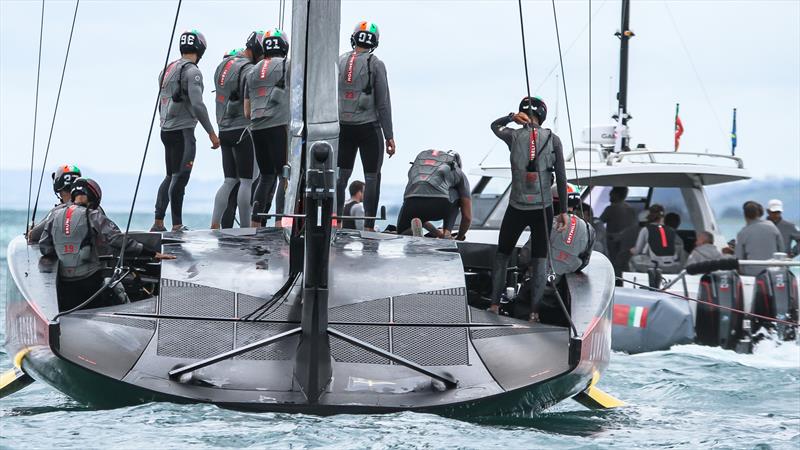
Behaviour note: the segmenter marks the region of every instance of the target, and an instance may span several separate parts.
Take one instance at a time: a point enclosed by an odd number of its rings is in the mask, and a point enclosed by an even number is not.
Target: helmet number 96
[[[180,45],[190,45],[190,46],[195,44],[195,35],[191,34],[183,34],[180,38]]]
[[[368,33],[363,31],[359,32],[358,31],[356,38],[357,42],[371,45],[373,44],[372,37],[373,37],[372,33]]]

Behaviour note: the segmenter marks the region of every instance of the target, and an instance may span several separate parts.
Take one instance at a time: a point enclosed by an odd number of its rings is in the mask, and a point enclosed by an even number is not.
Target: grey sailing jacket
[[[340,123],[348,125],[356,125],[374,122],[379,122],[386,140],[393,139],[393,130],[391,104],[386,68],[383,62],[370,52],[361,52],[351,51],[340,56],[338,65],[339,71],[338,93],[339,99],[339,115]]]
[[[207,133],[212,133],[214,130],[202,98],[203,92],[203,81],[202,74],[197,65],[186,59],[179,59],[169,64],[165,73],[160,73],[158,78],[160,89],[159,109],[160,117],[160,124],[162,131],[170,131],[190,128],[194,128],[199,121]],[[178,93],[182,96],[182,101],[175,101]]]

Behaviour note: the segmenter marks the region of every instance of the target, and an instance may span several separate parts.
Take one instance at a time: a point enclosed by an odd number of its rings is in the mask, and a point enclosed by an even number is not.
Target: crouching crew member
[[[78,305],[95,293],[103,284],[103,274],[99,271],[106,266],[100,259],[101,255],[112,254],[112,249],[122,249],[123,236],[116,224],[112,221],[99,209],[102,193],[99,185],[93,180],[86,178],[79,178],[73,182],[71,193],[72,204],[55,212],[52,220],[48,222],[39,242],[41,254],[45,256],[56,255],[59,261],[59,310],[65,311]],[[129,238],[126,242],[126,255],[149,257],[157,259],[175,259],[175,257],[146,249],[141,243]],[[113,303],[111,295],[101,295],[92,306],[107,306]]]
[[[567,185],[562,145],[558,136],[550,130],[542,127],[547,111],[545,103],[537,97],[525,97],[520,104],[518,113],[511,113],[494,121],[490,127],[495,135],[509,146],[512,177],[510,200],[500,228],[497,252],[493,266],[493,294],[491,311],[497,312],[501,293],[505,287],[507,268],[511,254],[526,226],[531,228],[531,263],[532,279],[531,319],[536,320],[546,281],[546,259],[549,248],[548,236],[553,220],[553,214],[551,189],[554,172],[559,199],[567,198]],[[558,229],[563,230],[567,223],[567,202],[559,202]],[[506,127],[512,120],[523,127],[518,129]]]
[[[462,171],[461,157],[458,153],[427,150],[419,153],[408,172],[408,181],[404,195],[404,201],[398,216],[397,229],[398,234],[410,234],[412,219],[418,218],[423,222],[443,220],[442,237],[449,238],[460,209],[462,216],[456,240],[464,240],[472,220],[472,210],[469,181]]]
[[[73,181],[81,177],[81,171],[76,165],[60,165],[57,169],[51,176],[53,180],[53,189],[60,202],[47,214],[43,220],[31,228],[27,236],[29,243],[38,243],[48,222],[51,221],[56,212],[70,205],[71,203],[71,189]]]
[[[284,197],[286,180],[281,177],[282,170],[287,161],[289,112],[289,92],[288,88],[289,64],[287,57],[289,46],[288,40],[282,30],[275,28],[263,33],[260,43],[263,57],[248,73],[245,79],[245,90],[244,111],[251,124],[256,161],[261,175],[254,193],[251,226],[256,227],[261,226],[263,222],[259,214],[268,212],[271,208],[276,180],[279,180],[276,201],[276,213],[282,213],[284,208]]]
[[[205,37],[197,30],[182,32],[179,42],[181,59],[171,62],[159,76],[160,96],[159,103],[161,138],[165,148],[166,175],[159,188],[155,208],[155,221],[150,231],[165,231],[164,222],[167,206],[171,206],[172,231],[179,231],[184,229],[182,222],[182,208],[185,189],[190,177],[196,153],[194,130],[199,121],[207,133],[213,149],[218,148],[220,144],[202,99],[203,91],[202,73],[197,66],[207,47]]]
[[[379,31],[376,24],[364,21],[357,24],[350,40],[353,50],[340,56],[338,90],[340,131],[337,161],[338,172],[337,187],[337,214],[342,215],[347,184],[353,170],[357,152],[359,151],[365,177],[364,207],[366,216],[375,217],[379,206],[381,171],[385,139],[386,152],[391,158],[396,149],[392,127],[391,104],[385,65],[373,53],[379,42]],[[374,219],[365,219],[365,229],[374,231]]]
[[[259,61],[263,54],[259,40],[261,32],[252,32],[246,42],[248,48],[230,51],[216,69],[214,81],[216,88],[216,117],[219,131],[224,179],[223,183],[216,193],[212,215],[211,229],[219,229],[223,216],[233,192],[236,191],[236,202],[238,206],[240,226],[245,227],[249,226],[251,214],[251,189],[253,173],[254,154],[251,136],[245,130],[251,121],[245,116],[243,108],[245,76],[254,63]]]

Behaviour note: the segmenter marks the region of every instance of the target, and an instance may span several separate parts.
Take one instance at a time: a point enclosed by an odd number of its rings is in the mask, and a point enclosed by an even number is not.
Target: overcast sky
[[[731,108],[738,108],[739,153],[755,177],[800,176],[800,1],[632,1],[631,27],[637,36],[631,41],[629,105],[633,142],[671,150],[675,103],[679,101],[685,130],[681,150],[730,154]],[[417,152],[430,147],[460,151],[467,167],[475,167],[492,148],[493,158],[507,158],[489,128],[490,121],[515,109],[525,90],[516,1],[343,1],[341,51],[349,48],[348,35],[356,22],[365,18],[379,24],[382,43],[375,53],[387,64],[398,154],[384,164],[383,181],[403,184],[409,162]],[[102,171],[136,173],[140,163],[156,93],[156,77],[162,65],[175,10],[175,1],[82,1],[80,7],[48,167],[60,162],[75,163]],[[619,27],[620,2],[615,0],[557,1],[569,100],[576,139],[585,125],[608,123],[617,84],[618,40],[612,35]],[[1,0],[0,7],[0,162],[3,169],[26,169],[29,163],[33,117],[40,2]],[[205,76],[205,98],[213,119],[213,72],[225,50],[242,46],[249,31],[278,25],[278,1],[184,1],[180,15],[178,29],[196,28],[205,33],[210,45],[200,67]],[[558,132],[570,150],[564,92],[557,93],[555,70],[558,58],[550,1],[526,1],[524,5],[532,89],[549,103],[551,118],[559,109]],[[47,1],[37,144],[38,156],[44,151],[75,2]],[[197,127],[198,152],[193,177],[222,179],[219,152],[210,149],[204,132]],[[163,173],[163,152],[156,128],[145,168],[147,174]],[[593,14],[590,55],[588,25],[591,6]],[[179,56],[175,45],[170,58]]]

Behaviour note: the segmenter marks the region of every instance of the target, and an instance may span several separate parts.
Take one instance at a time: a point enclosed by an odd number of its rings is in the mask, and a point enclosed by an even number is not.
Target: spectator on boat
[[[681,217],[678,213],[670,212],[665,215],[664,220],[664,225],[670,227],[674,230],[678,230],[682,222]],[[679,235],[679,240],[677,241],[677,245],[681,262],[685,265],[688,255],[686,249],[686,245],[682,238],[681,239]]]
[[[800,232],[796,226],[791,222],[784,220],[782,216],[783,208],[783,204],[781,200],[773,199],[768,202],[767,211],[767,219],[776,225],[782,236],[785,251],[789,257],[795,257],[798,253],[798,244],[800,244]]]
[[[763,207],[755,201],[748,201],[743,204],[743,212],[746,224],[737,234],[735,252],[737,259],[748,260],[765,260],[772,259],[774,253],[784,251],[784,241],[778,228],[770,221],[761,219],[763,212]],[[741,267],[739,272],[745,275],[756,276],[764,267],[753,266],[751,267]]]
[[[160,97],[159,102],[161,138],[165,151],[166,176],[159,187],[155,207],[155,219],[150,231],[165,232],[164,220],[167,207],[171,208],[172,231],[181,231],[186,229],[182,222],[182,209],[185,190],[189,180],[196,154],[195,128],[198,121],[208,134],[212,149],[218,148],[220,143],[202,99],[204,87],[202,73],[197,66],[207,47],[206,40],[202,33],[196,30],[190,30],[182,33],[179,40],[179,47],[181,58],[169,64],[159,76]]]
[[[53,180],[53,189],[60,202],[55,205],[41,221],[29,230],[27,238],[29,243],[38,243],[47,224],[52,219],[56,212],[70,205],[71,203],[71,187],[74,180],[81,177],[81,171],[76,165],[60,165],[57,169],[51,176]]]
[[[363,196],[365,183],[359,180],[352,181],[348,188],[350,196],[349,200],[345,203],[343,216],[347,216],[364,217]],[[356,219],[342,219],[342,228],[349,229],[364,230],[364,220]]]
[[[254,152],[251,134],[245,131],[251,121],[244,115],[245,77],[248,72],[263,56],[263,50],[260,42],[263,35],[262,31],[252,31],[247,39],[245,49],[235,49],[226,54],[216,69],[214,79],[216,91],[216,116],[219,132],[224,180],[216,194],[212,212],[211,229],[220,229],[226,210],[231,202],[237,203],[240,227],[249,227],[251,215],[251,191],[254,161]]]
[[[251,122],[250,127],[260,176],[253,199],[251,226],[258,227],[264,222],[259,214],[270,212],[274,195],[276,213],[283,213],[287,180],[283,178],[283,168],[287,163],[288,148],[289,106],[289,62],[288,58],[289,44],[285,33],[276,27],[263,33],[260,46],[263,50],[263,57],[248,73],[245,78],[244,114]]]
[[[665,212],[663,206],[659,204],[652,204],[648,210],[647,225],[639,233],[635,246],[629,250],[632,254],[631,265],[634,270],[643,272],[652,267],[657,267],[665,273],[676,273],[681,270],[680,257],[680,252],[678,247],[679,237],[674,229],[664,224]]]
[[[567,183],[567,213],[573,213],[581,204],[581,192],[579,187],[571,183]],[[553,210],[559,210],[560,206],[560,199],[558,193],[558,186],[554,184],[551,188],[551,194],[553,198]]]
[[[101,255],[111,254],[113,249],[122,249],[123,234],[114,222],[109,219],[99,207],[102,195],[100,187],[95,181],[87,178],[78,178],[72,184],[70,205],[55,212],[52,220],[47,223],[39,243],[40,253],[45,256],[55,255],[59,259],[58,303],[61,311],[70,309],[80,304],[101,288],[104,282],[101,270],[106,266],[100,259]],[[164,254],[145,248],[143,244],[129,237],[126,241],[126,255],[154,258],[158,260],[175,259],[175,256]],[[111,296],[103,296],[93,306],[111,305]]]
[[[615,277],[621,277],[624,270],[628,270],[632,256],[630,250],[636,243],[641,230],[646,226],[648,222],[647,218],[649,214],[649,210],[643,210],[638,213],[636,222],[623,230],[620,234],[618,242],[619,246],[616,254],[610,254],[609,257],[615,270]],[[622,286],[622,282],[618,279],[616,282],[618,286]]]
[[[419,153],[413,162],[408,172],[408,180],[404,194],[404,200],[398,216],[397,227],[398,234],[412,234],[412,219],[419,219],[421,224],[431,221],[443,220],[441,233],[434,228],[438,237],[450,238],[453,227],[460,211],[462,215],[456,240],[464,240],[472,220],[472,207],[469,182],[462,170],[461,156],[453,151],[426,150]]]
[[[707,231],[699,231],[697,234],[694,248],[686,261],[686,265],[713,260],[719,259],[724,256],[714,244],[714,235]]]
[[[396,146],[394,139],[390,96],[385,64],[373,54],[379,43],[379,30],[376,24],[365,20],[357,24],[350,38],[350,42],[353,50],[340,56],[338,64],[339,71],[338,92],[340,130],[337,166],[339,172],[337,182],[337,214],[342,215],[344,204],[344,192],[354,167],[356,154],[360,153],[365,179],[364,207],[366,216],[375,217],[378,209],[380,193],[381,171],[383,160],[384,143],[386,154],[390,157],[395,154]],[[374,231],[374,219],[365,219],[365,229]]]
[[[622,266],[618,266],[615,261],[622,259],[626,260],[630,258],[628,251],[630,246],[621,246],[621,236],[624,230],[630,227],[637,225],[637,213],[625,200],[628,194],[628,188],[623,186],[617,186],[610,189],[609,196],[610,205],[605,208],[601,214],[600,220],[606,224],[606,230],[608,255],[612,258],[612,262],[618,277],[627,264]],[[615,258],[614,255],[618,255],[622,250],[624,258]]]
[[[493,293],[491,311],[498,312],[500,296],[506,287],[506,276],[509,260],[519,238],[526,227],[531,228],[531,321],[538,321],[538,310],[542,300],[546,283],[546,260],[549,249],[548,237],[553,221],[553,197],[550,192],[554,175],[557,186],[559,199],[567,198],[567,183],[562,145],[559,137],[549,129],[541,127],[546,117],[547,105],[539,97],[524,97],[520,103],[517,113],[511,113],[496,120],[490,125],[493,133],[507,144],[510,154],[512,182],[509,202],[500,227],[497,252],[493,264]],[[568,222],[567,205],[560,201],[556,223],[559,231],[564,230]],[[516,129],[506,127],[512,121],[523,127]]]
[[[608,255],[608,250],[606,244],[607,243],[606,228],[602,221],[598,217],[594,217],[592,207],[587,203],[582,203],[581,206],[575,209],[574,213],[580,217],[586,222],[591,224],[595,232],[595,238],[592,250]]]

